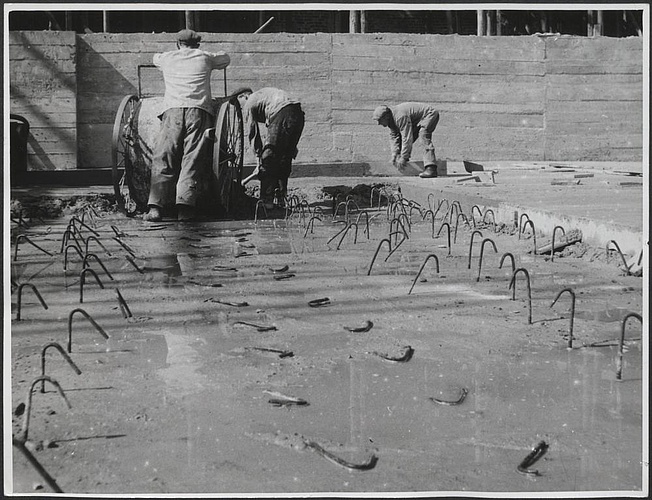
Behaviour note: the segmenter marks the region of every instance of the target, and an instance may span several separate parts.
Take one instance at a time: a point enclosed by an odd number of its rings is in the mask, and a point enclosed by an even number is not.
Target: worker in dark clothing
[[[148,204],[149,210],[144,219],[150,221],[161,221],[161,210],[176,201],[178,220],[186,221],[195,218],[195,206],[200,188],[199,183],[205,176],[205,169],[210,167],[203,155],[207,149],[203,147],[205,131],[214,126],[215,111],[212,101],[210,78],[212,70],[226,68],[230,62],[229,56],[223,52],[212,53],[199,50],[201,38],[195,31],[184,29],[177,34],[177,50],[154,55],[153,62],[163,73],[165,84],[165,92],[161,114],[161,131],[154,148]]]
[[[258,177],[260,181],[260,197],[267,209],[277,206],[284,206],[288,183],[293,161],[298,153],[297,146],[304,128],[305,116],[299,101],[280,89],[268,87],[253,92],[249,89],[241,89],[237,95],[243,109],[243,119],[247,125],[248,137],[259,160]],[[266,139],[263,143],[258,123],[265,123],[267,130]]]
[[[406,102],[391,108],[384,105],[379,106],[374,110],[373,117],[379,125],[390,128],[390,145],[392,153],[392,163],[401,173],[410,159],[413,143],[420,137],[425,148],[423,156],[425,171],[419,175],[423,178],[431,178],[437,176],[435,149],[432,140],[432,135],[439,121],[439,113],[435,108],[428,104],[412,102]]]

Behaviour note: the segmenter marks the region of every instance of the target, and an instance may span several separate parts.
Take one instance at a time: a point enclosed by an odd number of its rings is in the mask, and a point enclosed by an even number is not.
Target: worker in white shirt
[[[195,209],[199,188],[198,184],[209,166],[204,154],[207,148],[203,148],[205,131],[214,126],[215,111],[212,100],[210,78],[212,70],[227,68],[231,58],[224,52],[211,53],[198,49],[202,38],[194,30],[183,29],[177,35],[177,50],[154,54],[153,63],[162,71],[165,84],[165,92],[161,114],[161,129],[154,148],[148,204],[149,209],[143,220],[160,222],[163,209],[176,203],[178,221],[188,221],[196,217]]]

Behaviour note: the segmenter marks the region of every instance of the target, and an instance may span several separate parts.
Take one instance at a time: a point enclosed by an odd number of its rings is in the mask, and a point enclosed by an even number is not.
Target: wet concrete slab
[[[45,309],[27,292],[18,322],[16,295],[11,295],[11,409],[23,400],[31,380],[39,374],[40,347],[47,341],[67,342],[69,313],[80,306],[110,335],[107,341],[81,315],[74,318],[71,356],[84,372],[80,377],[53,355],[47,369],[64,387],[74,408],[68,411],[52,388],[36,396],[29,437],[35,445],[53,441],[35,454],[66,492],[106,494],[127,493],[403,493],[643,491],[645,406],[647,339],[639,322],[627,324],[622,380],[616,380],[620,324],[626,312],[646,312],[643,292],[647,278],[627,277],[616,261],[590,260],[569,254],[550,257],[527,253],[533,242],[487,224],[474,228],[495,242],[497,251],[487,249],[479,270],[480,239],[471,244],[472,227],[461,226],[455,239],[433,236],[431,221],[411,212],[408,236],[390,257],[385,247],[372,267],[372,256],[392,227],[385,207],[371,210],[370,231],[335,239],[344,217],[320,217],[309,232],[305,215],[299,211],[287,218],[154,225],[108,213],[93,222],[107,251],[98,250],[112,280],[91,262],[105,288],[88,278],[80,304],[81,259],[74,255],[64,273],[59,243],[68,219],[46,220],[29,230],[50,256],[23,242],[11,267],[14,283],[34,282],[49,306]],[[19,454],[14,457],[16,491],[31,492],[42,481]],[[510,290],[511,269],[498,263],[505,251],[515,255],[515,266],[530,271],[531,301],[520,278]],[[539,474],[522,475],[515,468],[542,439],[550,448],[533,467]],[[565,297],[552,307],[553,298],[566,286],[577,292],[573,348],[569,350],[569,301]],[[377,462],[371,470],[353,470],[324,457],[309,442],[354,465],[375,455]],[[303,406],[279,406],[269,403],[273,393],[307,401]],[[115,293],[118,287],[133,316],[126,318]],[[416,279],[427,255],[437,254],[439,269],[431,261]],[[114,239],[116,225],[132,253]],[[438,403],[458,400],[463,388],[468,392],[458,406]],[[374,325],[366,331],[352,331],[369,321]],[[409,347],[414,352],[409,359],[399,360]],[[14,432],[21,428],[21,418],[14,418]]]

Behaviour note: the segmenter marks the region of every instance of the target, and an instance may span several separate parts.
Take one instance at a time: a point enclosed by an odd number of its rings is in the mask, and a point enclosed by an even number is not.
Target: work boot
[[[159,222],[162,220],[162,216],[160,207],[152,205],[150,205],[149,208],[148,212],[143,216],[143,220],[145,221],[152,222]]]
[[[181,204],[177,204],[177,221],[188,222],[195,220],[196,214],[195,207],[187,205]]]
[[[427,165],[425,168],[424,172],[420,173],[418,177],[425,178],[433,178],[437,177],[437,169],[436,165]]]

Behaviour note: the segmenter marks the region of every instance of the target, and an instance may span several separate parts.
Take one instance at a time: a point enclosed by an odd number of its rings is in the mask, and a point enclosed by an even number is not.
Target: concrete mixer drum
[[[112,158],[113,182],[117,206],[128,216],[146,212],[150,185],[150,176],[154,147],[160,127],[158,116],[163,98],[159,96],[126,95],[122,100],[115,117],[112,140]],[[244,131],[242,111],[235,95],[213,98],[216,119],[215,128],[207,131],[205,144],[206,180],[200,183],[203,188],[199,195],[198,208],[208,215],[220,217],[230,217],[239,195],[244,195],[244,190],[241,186],[244,151]],[[139,67],[139,94],[141,88]]]

